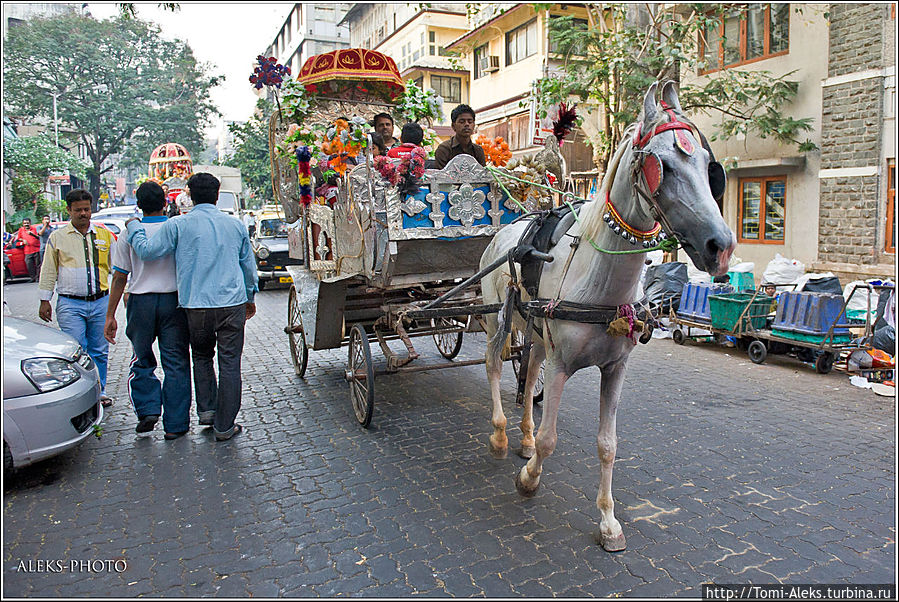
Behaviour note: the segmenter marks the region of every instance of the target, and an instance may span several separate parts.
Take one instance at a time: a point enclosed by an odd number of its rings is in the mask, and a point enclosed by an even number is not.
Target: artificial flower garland
[[[375,157],[374,166],[381,176],[391,184],[399,187],[400,192],[405,195],[414,195],[419,189],[419,182],[424,173],[424,166],[427,155],[426,151],[420,147],[414,147],[411,152],[401,160],[398,166],[393,165],[386,156]]]
[[[312,201],[311,176],[310,161],[312,156],[308,146],[302,146],[296,149],[298,172],[298,180],[300,192],[300,202],[304,207],[308,207]]]

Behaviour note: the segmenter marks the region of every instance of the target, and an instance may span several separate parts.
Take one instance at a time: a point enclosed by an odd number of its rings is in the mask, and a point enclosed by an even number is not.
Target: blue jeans
[[[108,343],[104,336],[105,318],[109,300],[108,295],[94,301],[85,301],[58,296],[56,307],[56,316],[60,329],[74,338],[89,355],[97,366],[101,388],[101,395],[105,395],[105,388],[107,376],[108,350]]]
[[[188,326],[185,311],[178,306],[178,292],[162,293],[130,294],[126,308],[127,322],[126,334],[132,344],[133,352],[128,383],[129,396],[136,415],[139,419],[149,415],[162,415],[164,430],[170,433],[180,433],[188,430],[191,388]],[[153,349],[153,341],[158,341],[160,359],[164,373],[164,379],[161,385],[155,373],[157,362]]]

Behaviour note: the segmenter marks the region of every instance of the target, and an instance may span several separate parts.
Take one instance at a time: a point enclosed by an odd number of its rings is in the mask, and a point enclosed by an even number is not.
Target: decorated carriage
[[[481,330],[480,316],[499,307],[482,305],[478,285],[436,308],[423,309],[459,282],[476,274],[483,251],[497,231],[529,210],[511,197],[489,171],[469,155],[456,156],[441,170],[424,169],[424,153],[413,153],[404,160],[373,158],[368,124],[376,113],[391,113],[397,120],[410,118],[409,106],[424,106],[433,100],[422,93],[411,99],[392,59],[372,50],[348,49],[310,57],[296,79],[283,84],[278,109],[271,118],[269,130],[274,190],[289,222],[301,221],[302,227],[291,229],[290,256],[304,259],[304,265],[288,267],[294,282],[289,292],[287,333],[296,374],[305,374],[309,351],[349,346],[346,375],[357,420],[367,428],[373,412],[375,375],[483,363],[483,360],[452,362],[460,350],[464,332]],[[411,340],[431,336],[447,363],[422,367],[407,365],[419,356]],[[370,348],[375,341],[386,355],[386,368],[376,371]],[[398,354],[388,343],[400,339],[405,350]]]
[[[151,154],[148,166],[148,179],[164,184],[168,187],[167,202],[173,202],[181,192],[185,189],[187,180],[193,172],[193,165],[191,156],[185,147],[176,143],[165,143],[155,148]]]

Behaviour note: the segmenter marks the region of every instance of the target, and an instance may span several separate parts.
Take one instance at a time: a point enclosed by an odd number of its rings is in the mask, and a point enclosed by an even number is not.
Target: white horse
[[[661,237],[658,220],[670,236],[675,236],[696,266],[714,275],[726,273],[730,257],[736,245],[734,234],[726,224],[710,191],[710,174],[719,177],[716,188],[723,188],[723,172],[718,163],[710,163],[710,152],[703,147],[701,134],[685,120],[672,82],[663,87],[661,107],[655,101],[656,83],[645,94],[642,121],[629,127],[611,162],[596,199],[585,204],[569,234],[581,239],[578,245],[568,244],[577,239],[566,236],[551,251],[555,261],[544,264],[538,298],[625,310],[638,300],[639,280],[645,256],[640,253],[615,255],[596,250],[624,251],[652,245]],[[546,458],[552,454],[557,442],[557,418],[564,383],[578,370],[592,365],[601,369],[598,446],[601,464],[597,505],[601,514],[599,542],[607,551],[623,550],[627,543],[615,515],[610,483],[617,446],[616,413],[628,356],[637,343],[632,327],[627,337],[607,334],[607,325],[546,318],[538,321],[527,372],[522,427],[522,456],[530,458],[515,479],[518,490],[524,496],[535,495]],[[493,401],[492,424],[494,431],[489,440],[490,452],[504,458],[509,448],[500,392],[503,339],[501,335],[503,312],[487,320],[486,368]],[[514,248],[527,224],[526,220],[502,229],[482,254],[482,270]],[[508,266],[490,272],[482,281],[484,303],[505,302],[510,279]],[[534,384],[545,359],[543,418],[535,439],[532,413]],[[526,323],[519,312],[513,310],[513,324],[524,333]]]

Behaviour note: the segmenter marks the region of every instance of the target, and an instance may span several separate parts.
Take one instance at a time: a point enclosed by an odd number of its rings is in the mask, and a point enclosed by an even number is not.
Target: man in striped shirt
[[[40,302],[39,317],[49,323],[52,318],[51,300],[55,289],[57,294],[56,313],[60,329],[75,338],[97,365],[101,389],[101,401],[106,408],[114,403],[105,393],[107,370],[108,344],[103,334],[108,300],[108,286],[114,238],[109,230],[92,225],[90,221],[92,197],[87,190],[77,189],[66,194],[67,208],[71,218],[70,223],[52,233],[46,246],[39,284]]]

